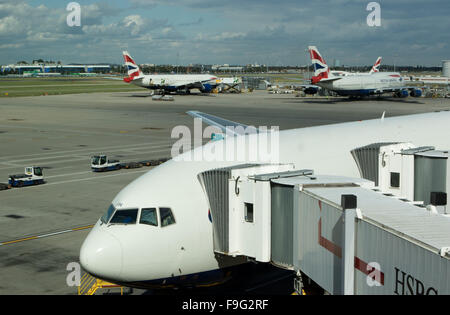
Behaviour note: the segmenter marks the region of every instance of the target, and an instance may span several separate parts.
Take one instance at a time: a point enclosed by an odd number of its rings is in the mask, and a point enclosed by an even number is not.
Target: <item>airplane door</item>
[[[170,271],[173,277],[181,276],[184,274],[183,270],[184,260],[186,249],[183,239],[179,239],[177,231],[178,228],[175,216],[171,208],[160,207],[159,209],[160,213],[161,231],[163,234],[161,240],[164,242],[170,257],[174,257],[173,258],[169,265]]]

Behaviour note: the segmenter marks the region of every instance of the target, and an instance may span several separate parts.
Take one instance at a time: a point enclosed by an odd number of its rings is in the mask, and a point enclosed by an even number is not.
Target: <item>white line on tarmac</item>
[[[31,186],[27,187],[27,191],[28,190],[39,188],[44,188],[48,186],[58,185],[79,182],[88,181],[99,180],[107,178],[116,177],[121,176],[132,175],[149,172],[150,171],[149,167],[144,170],[137,171],[131,172],[122,172],[118,174],[109,175],[101,176],[93,176],[93,177],[77,179],[64,181],[48,183],[46,183],[42,185]],[[11,194],[13,191],[21,191],[20,187],[15,189],[8,190]]]
[[[85,157],[79,157],[81,158],[66,160],[58,160],[54,161],[44,162],[42,163],[49,164],[46,166],[52,166],[58,164],[73,162],[86,161],[86,165],[90,166],[90,160]],[[168,154],[172,153],[166,149],[163,149],[159,150],[151,150],[147,152],[146,152],[131,154],[131,156],[136,155],[140,155],[150,153],[156,153],[167,152],[167,155]],[[133,159],[127,158],[127,159],[120,162],[125,163],[136,162],[134,161],[130,161]],[[0,167],[0,171],[10,169],[14,166],[10,166],[8,167]],[[72,167],[75,165],[72,165],[68,167],[59,168],[56,170],[61,171],[61,169],[66,168]],[[66,176],[70,176],[70,174],[66,175],[64,174],[60,174],[62,175],[56,175],[59,177]],[[23,165],[16,165],[15,168],[23,168]],[[45,178],[50,178],[55,176],[45,176]],[[141,158],[138,160],[144,160],[147,158]],[[44,167],[47,165],[43,165]],[[148,159],[151,160],[152,158]],[[153,158],[156,159],[158,158]]]
[[[8,168],[15,167],[19,167],[22,165],[13,164],[15,163],[5,162],[0,162],[0,164],[7,165],[10,167]]]
[[[72,159],[65,159],[53,161],[45,162],[39,162],[39,164],[46,164],[53,165],[58,164],[71,162],[82,161],[84,160],[88,162],[86,163],[89,163],[89,158],[83,157],[78,157],[80,158]],[[29,159],[31,160],[23,160],[23,162],[28,163],[25,161],[33,161],[28,164],[37,164],[33,162],[38,160],[40,159],[33,160]],[[11,169],[11,165],[10,167],[1,167],[0,170],[9,169]],[[21,165],[17,166],[14,167],[22,167],[22,169],[24,165]],[[46,166],[48,165],[44,165],[42,166]]]
[[[144,138],[148,138],[149,136],[148,135],[136,134],[129,133],[111,132],[92,132],[79,130],[63,129],[46,129],[47,132],[73,133],[80,135],[85,135],[90,136],[97,135],[110,136],[117,137],[115,136],[127,137]],[[35,130],[37,129],[41,129],[43,128],[33,127],[22,126],[4,125],[0,125],[1,128],[31,129]]]
[[[58,87],[65,88],[63,87],[82,86],[110,86],[113,88],[121,87],[118,84],[115,86],[111,84],[105,84],[101,83],[99,84],[71,84],[51,85],[10,85],[2,86],[3,91],[4,90],[6,90],[9,88],[31,88],[50,87]]]
[[[25,155],[20,155],[6,156],[0,157],[0,160],[9,158],[20,157],[25,157],[40,156],[54,154],[73,153],[77,152],[81,153],[85,152],[88,153],[92,153],[94,148],[91,147],[88,147],[81,149],[51,152],[47,152]],[[142,143],[123,145],[104,147],[95,148],[95,149],[99,151],[95,151],[95,152],[113,149],[128,148],[128,147],[132,148],[146,146],[150,145],[161,146],[165,145],[169,146],[173,144],[170,142],[161,142],[157,143],[145,142],[147,143]]]
[[[92,177],[79,179],[64,181],[52,183],[48,183],[44,185],[34,186],[35,187],[40,187],[56,185],[71,183],[85,181],[89,181],[94,180],[107,178],[121,176],[136,174],[148,172],[150,170],[148,169],[144,170],[132,172],[129,172],[117,174],[101,176]],[[32,185],[30,188],[33,187]]]
[[[17,159],[9,161],[1,161],[0,163],[14,163],[30,161],[35,161],[50,160],[62,158],[72,158],[77,155],[72,154],[68,154],[66,155],[58,155],[43,157],[31,158],[21,159]],[[153,149],[157,149],[161,148],[162,150],[169,149],[170,149],[171,145],[164,145],[146,146],[144,147],[140,145],[140,146],[136,147],[137,150],[142,149],[148,150]],[[76,153],[79,157],[79,159],[85,159],[86,157],[90,158],[90,155],[95,154],[99,152],[101,152],[101,149],[100,151],[78,152]],[[128,152],[126,151],[133,148],[126,148],[122,149],[118,148],[114,150],[110,150],[113,152]],[[86,154],[86,156],[82,157],[83,156],[79,156],[79,154]],[[113,156],[116,154],[111,154],[109,155]],[[47,163],[53,163],[51,161]],[[153,151],[148,151],[148,152],[152,152]]]
[[[47,178],[52,178],[61,177],[77,175],[86,174],[92,173],[92,171],[84,171],[86,172],[81,172],[65,174],[58,175],[46,176],[44,177]]]

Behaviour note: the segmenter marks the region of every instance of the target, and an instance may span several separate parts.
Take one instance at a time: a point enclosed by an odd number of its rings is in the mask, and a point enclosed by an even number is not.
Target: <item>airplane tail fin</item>
[[[316,46],[309,46],[309,51],[314,70],[314,75],[311,79],[311,84],[315,84],[319,82],[324,79],[328,79],[330,71],[328,66],[323,58],[320,54]]]
[[[143,76],[143,74],[140,69],[133,59],[127,51],[124,51],[123,54],[126,68],[127,66],[128,72],[128,77],[123,80],[128,83],[129,83],[134,80]]]
[[[378,57],[378,58],[376,62],[372,68],[370,72],[370,74],[377,73],[380,71],[381,61],[382,61],[382,57]]]

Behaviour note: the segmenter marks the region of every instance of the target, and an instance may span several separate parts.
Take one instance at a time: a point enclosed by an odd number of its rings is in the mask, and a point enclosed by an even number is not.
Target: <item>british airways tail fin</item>
[[[127,51],[124,51],[123,54],[126,68],[127,66],[128,72],[128,77],[123,80],[128,83],[129,83],[134,80],[143,76],[143,74],[140,69],[133,59]]]
[[[381,61],[382,61],[382,57],[378,57],[378,58],[376,62],[372,68],[370,72],[370,74],[377,73],[380,71]]]
[[[309,51],[314,70],[314,75],[311,79],[311,84],[315,84],[321,81],[321,80],[328,79],[329,77],[329,73],[330,71],[328,66],[323,58],[320,54],[316,46],[309,46]]]

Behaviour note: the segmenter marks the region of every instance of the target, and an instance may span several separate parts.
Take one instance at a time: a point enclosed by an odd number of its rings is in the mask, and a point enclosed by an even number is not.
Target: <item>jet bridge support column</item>
[[[354,266],[355,256],[355,220],[357,216],[356,212],[357,204],[357,197],[354,195],[342,195],[341,200],[341,205],[343,209],[343,222],[344,226],[343,233],[343,247],[342,280],[342,295],[354,295],[354,278],[355,270]]]

